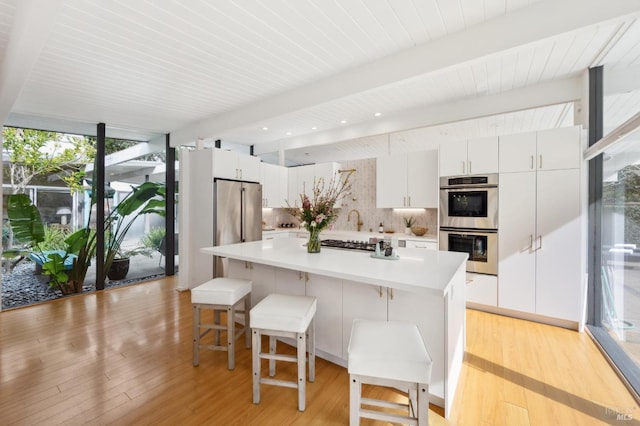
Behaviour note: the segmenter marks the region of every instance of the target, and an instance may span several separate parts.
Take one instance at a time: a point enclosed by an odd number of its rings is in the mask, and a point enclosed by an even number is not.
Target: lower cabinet
[[[275,292],[275,286],[276,280],[274,267],[254,263],[230,259],[228,267],[228,277],[247,279],[252,281],[251,305],[254,306],[266,296]]]
[[[316,323],[316,345],[323,351],[339,359],[346,358],[346,354],[343,354],[343,301],[342,297],[343,289],[343,280],[309,273],[306,283],[306,296],[315,296],[317,299],[318,309],[315,317]]]
[[[472,273],[466,273],[466,301],[495,307],[498,305],[498,277],[493,275],[478,274]]]

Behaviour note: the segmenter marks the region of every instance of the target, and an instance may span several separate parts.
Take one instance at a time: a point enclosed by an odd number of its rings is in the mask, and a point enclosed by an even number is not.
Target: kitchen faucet
[[[363,223],[361,220],[360,212],[356,209],[353,209],[348,212],[348,216],[347,220],[349,223],[351,213],[354,212],[357,214],[357,230],[359,233],[363,224]]]

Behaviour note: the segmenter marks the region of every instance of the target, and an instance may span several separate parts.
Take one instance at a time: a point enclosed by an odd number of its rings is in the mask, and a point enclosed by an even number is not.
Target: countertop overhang
[[[370,252],[352,250],[340,250],[323,247],[320,253],[311,254],[306,252],[305,240],[294,238],[280,238],[212,247],[200,248],[202,253],[293,270],[360,282],[418,293],[426,293],[443,297],[447,294],[452,278],[460,268],[466,266],[467,254],[455,252],[416,249],[398,248],[399,260],[373,259]]]

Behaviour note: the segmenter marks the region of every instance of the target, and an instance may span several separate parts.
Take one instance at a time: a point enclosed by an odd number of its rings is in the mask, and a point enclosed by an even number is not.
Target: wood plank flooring
[[[298,413],[295,389],[262,386],[262,403],[252,404],[250,350],[238,348],[235,372],[226,370],[226,353],[202,351],[200,367],[192,367],[191,305],[189,292],[177,293],[173,277],[123,288],[71,297],[20,309],[0,312],[0,425],[156,424],[285,425],[348,425],[348,378],[346,370],[321,359],[317,360],[316,382],[307,386],[307,410]],[[467,314],[467,351],[452,415],[445,420],[440,409],[432,406],[430,425],[544,425],[639,424],[640,409],[587,335],[565,329],[469,310]],[[294,364],[283,363],[278,370],[295,377]],[[396,391],[367,388],[370,394],[396,396]],[[617,420],[617,414],[626,415],[628,420]]]

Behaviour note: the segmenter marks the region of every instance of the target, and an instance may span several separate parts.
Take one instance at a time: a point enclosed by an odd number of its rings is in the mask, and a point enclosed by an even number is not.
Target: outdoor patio
[[[49,287],[47,277],[35,273],[35,263],[24,259],[9,272],[3,272],[1,281],[2,301],[2,309],[11,309],[65,297],[60,292]],[[131,258],[129,273],[124,280],[107,282],[105,288],[116,287],[138,283],[164,275],[165,260],[163,257],[160,264],[160,252],[154,252],[151,257],[138,255]],[[90,292],[95,291],[95,266],[90,266],[85,281],[83,292]]]

